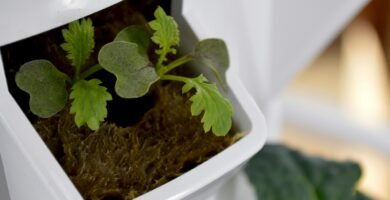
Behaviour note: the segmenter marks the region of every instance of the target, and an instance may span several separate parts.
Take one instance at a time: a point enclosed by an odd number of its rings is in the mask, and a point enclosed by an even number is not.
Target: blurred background
[[[283,109],[284,123],[282,131],[282,140],[285,144],[309,154],[317,155],[336,160],[354,160],[360,163],[364,173],[358,187],[362,191],[375,199],[384,200],[390,200],[390,11],[390,0],[372,0],[362,11],[327,48],[327,49],[298,75],[283,94]]]

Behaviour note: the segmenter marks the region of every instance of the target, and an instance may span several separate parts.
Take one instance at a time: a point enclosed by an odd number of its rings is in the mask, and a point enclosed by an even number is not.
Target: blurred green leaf
[[[290,155],[289,150],[281,146],[273,146],[265,145],[262,150],[251,159],[246,169],[249,178],[256,190],[258,199],[265,200],[318,200],[315,189],[308,180],[302,173],[299,167]]]
[[[361,175],[361,171],[358,165],[352,162],[339,162],[327,161],[317,157],[309,157],[280,145],[266,145],[260,152],[251,159],[246,170],[247,174],[257,193],[258,199],[267,200],[280,200],[284,199],[295,200],[354,200],[357,198],[355,188],[357,182]]]
[[[362,193],[358,191],[354,196],[353,200],[370,200],[372,199]]]
[[[341,162],[327,161],[317,157],[309,157],[302,154],[296,151],[290,151],[290,155],[299,166],[303,174],[317,190],[318,199],[323,200],[331,199],[338,200],[345,200],[352,199],[355,192],[355,186],[361,175],[361,171],[359,166],[355,163],[351,162]]]

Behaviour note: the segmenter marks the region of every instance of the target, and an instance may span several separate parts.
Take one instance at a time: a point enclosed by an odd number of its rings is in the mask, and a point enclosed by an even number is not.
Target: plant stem
[[[167,80],[178,81],[186,83],[187,82],[189,78],[175,75],[164,75],[159,79],[162,80]]]
[[[103,69],[99,64],[96,64],[85,71],[81,73],[80,78],[83,79],[84,79],[95,73],[100,70]]]
[[[75,67],[76,69],[74,76],[74,82],[78,81],[80,78],[80,70],[81,66],[77,66]]]
[[[164,66],[161,70],[161,74],[163,75],[176,68],[177,67],[182,65],[186,63],[191,61],[192,60],[192,56],[190,55],[186,55],[182,57],[175,60],[165,67]]]
[[[167,52],[165,51],[163,51],[163,52],[158,59],[156,66],[157,73],[158,72],[160,72],[161,71],[163,67],[162,64],[166,56]]]

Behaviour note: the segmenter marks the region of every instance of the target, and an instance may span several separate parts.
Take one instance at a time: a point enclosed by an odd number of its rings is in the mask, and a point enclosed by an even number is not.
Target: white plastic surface
[[[79,18],[86,16],[120,1],[121,0],[0,0],[0,25],[1,29],[0,34],[0,46],[17,41],[18,40],[32,36],[37,34],[68,23]]]
[[[248,80],[247,85],[253,85],[249,92],[254,95],[258,104],[263,111],[270,129],[269,134],[270,141],[278,141],[280,137],[279,127],[281,126],[282,118],[281,95],[283,91],[293,78],[309,64],[340,32],[351,19],[366,5],[369,0],[328,0],[324,1],[302,0],[289,1],[279,0],[272,0],[272,23],[270,30],[268,47],[269,51],[267,55],[269,63],[262,66],[256,61],[256,55],[250,66],[257,68],[261,68],[260,73],[265,72],[267,79],[263,80],[257,79],[250,75],[243,78],[244,80]],[[254,28],[255,35],[264,31],[258,24],[258,28]],[[257,48],[264,49],[257,44],[253,44],[254,52]],[[257,86],[262,84],[268,86],[265,88],[261,87],[259,90]],[[260,58],[262,54],[258,54]]]
[[[0,153],[0,192],[1,196],[0,196],[2,200],[10,200],[8,189],[7,181],[6,180],[4,168],[2,158]]]
[[[273,21],[271,29],[271,55],[269,67],[272,69],[269,75],[271,79],[270,86],[264,95],[271,98],[281,92],[295,75],[299,72],[321,52],[326,46],[362,8],[366,5],[369,0],[327,0],[323,1],[307,0],[296,0],[292,1],[278,0],[273,0],[273,10],[272,17]],[[260,32],[263,31],[259,29],[256,31]]]
[[[241,171],[228,181],[215,195],[208,199],[206,200],[258,200],[256,192],[251,183],[247,175],[244,171]]]
[[[192,27],[199,38],[203,38],[215,35],[223,37],[226,41],[237,53],[240,78],[266,116],[267,124],[270,128],[270,137],[273,141],[278,139],[278,132],[281,121],[281,108],[279,102],[282,91],[298,72],[302,70],[342,29],[369,0],[328,0],[324,1],[302,0],[287,1],[283,0],[263,0],[259,1],[247,0],[199,0],[193,1],[189,0],[177,1],[182,2],[185,21]]]
[[[247,0],[175,0],[176,4],[182,4],[183,19],[178,21],[182,28],[184,23],[191,27],[194,33],[188,32],[188,29],[182,30],[182,34],[200,38],[213,37],[217,35],[225,40],[229,47],[230,52],[235,55],[234,59],[238,59],[230,66],[240,68],[234,73],[237,73],[262,110],[266,118],[268,130],[268,141],[273,142],[279,140],[279,132],[282,119],[282,111],[280,95],[290,80],[312,60],[342,29],[346,24],[369,0],[347,0],[343,1],[335,0],[320,1],[304,0],[287,1],[283,0],[263,0],[259,1]],[[190,46],[187,42],[184,46]]]
[[[76,189],[36,132],[7,90],[2,62],[0,62],[0,148],[3,158],[10,196],[12,200],[38,199],[43,200],[77,200],[82,198]],[[192,170],[168,183],[137,198],[138,200],[169,199],[198,199],[216,192],[220,186],[240,169],[242,165],[262,147],[266,139],[266,128],[264,118],[238,76],[240,64],[234,44],[229,44],[231,59],[231,67],[227,75],[227,81],[231,91],[230,95],[235,109],[235,122],[239,128],[248,133],[245,137],[216,156]],[[116,1],[93,1],[79,0],[67,1],[49,0],[31,1],[14,1],[0,2],[0,25],[9,29],[5,32],[0,31],[0,46],[56,27],[99,10]],[[13,12],[19,9],[21,5],[25,11],[24,19]],[[4,18],[9,18],[16,17],[12,26]],[[59,4],[63,2],[70,2],[70,4]],[[221,37],[216,33],[213,37]],[[34,16],[38,11],[40,16]],[[8,9],[4,13],[3,9]]]
[[[235,55],[236,63],[231,64],[231,68],[238,68],[237,73],[243,81],[248,90],[256,97],[259,92],[268,90],[270,86],[270,78],[271,70],[269,66],[271,49],[270,48],[271,44],[270,40],[271,36],[273,0],[263,0],[259,1],[247,0],[198,0],[194,1],[190,0],[176,0],[177,4],[182,4],[184,21],[179,21],[180,24],[188,23],[192,28],[197,38],[217,37],[222,37],[228,45],[230,53]]]

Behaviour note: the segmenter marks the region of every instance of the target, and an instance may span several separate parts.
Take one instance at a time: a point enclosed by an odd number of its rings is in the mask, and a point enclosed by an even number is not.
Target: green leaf
[[[324,160],[316,157],[310,157],[302,154],[296,151],[290,151],[290,155],[299,166],[301,168],[302,172],[316,189],[317,193],[318,199],[323,200],[331,199],[338,200],[345,200],[352,199],[355,192],[355,187],[356,183],[361,176],[361,172],[360,168],[356,163],[350,162],[337,162]]]
[[[15,79],[17,86],[22,90],[26,92],[30,95],[29,105],[32,112],[38,116],[42,118],[47,118],[52,116],[58,112],[63,109],[68,99],[68,96],[66,88],[66,82],[69,78],[67,75],[59,71],[50,61],[46,60],[35,60],[26,63],[22,65],[20,69],[17,73]]]
[[[91,130],[96,130],[100,127],[100,122],[104,121],[107,115],[107,101],[113,100],[111,95],[104,86],[100,86],[101,81],[97,79],[88,80],[80,80],[75,83],[72,87],[72,91],[70,95],[70,99],[73,99],[70,111],[71,114],[75,114],[75,121],[77,126],[80,127],[86,123]]]
[[[257,194],[257,199],[268,200],[317,200],[315,189],[307,179],[301,172],[298,165],[294,161],[289,154],[288,149],[282,147],[267,145],[251,159],[246,169],[247,174],[250,181],[253,185]]]
[[[355,186],[361,174],[361,170],[357,164],[350,162],[339,162],[329,161],[316,157],[309,157],[280,145],[265,145],[262,150],[253,157],[249,162],[245,170],[256,191],[258,199],[267,200],[278,200],[282,199],[297,200],[349,200],[356,199],[356,195]]]
[[[150,36],[146,30],[141,26],[132,25],[132,26],[127,27],[119,32],[114,40],[115,41],[124,41],[128,42],[135,43],[138,45],[138,49],[140,54],[147,56],[147,51],[149,47],[150,43]]]
[[[124,98],[137,98],[145,95],[148,91],[151,85],[159,79],[159,77],[156,73],[154,68],[150,66],[149,60],[144,56],[138,52],[138,48],[137,44],[132,43],[128,42],[118,41],[114,41],[102,47],[99,53],[98,57],[99,63],[103,68],[112,73],[116,76],[117,80],[115,87],[116,93],[120,96]]]
[[[198,76],[198,77],[186,80],[182,90],[183,93],[187,92],[193,88],[195,88],[196,92],[190,99],[192,101],[191,110],[192,115],[196,116],[204,112],[202,119],[203,127],[206,132],[210,131],[210,128],[214,134],[218,136],[222,136],[226,135],[231,128],[232,122],[233,109],[229,101],[220,94],[215,84],[206,83],[209,81],[202,75]]]
[[[77,19],[77,21],[72,22],[68,25],[68,29],[63,29],[62,32],[63,38],[64,36],[65,43],[61,44],[62,49],[67,52],[67,58],[71,61],[72,65],[76,68],[76,71],[80,71],[82,67],[90,56],[92,52],[95,45],[94,40],[94,28],[92,24],[92,19],[82,19],[80,23]]]
[[[212,39],[206,39],[201,41],[196,44],[194,55],[195,53],[195,59],[199,61],[211,69],[221,86],[226,87],[226,80],[225,75],[227,70],[229,66],[229,57],[227,47],[224,41],[220,39],[216,39],[210,38]]]
[[[371,198],[362,193],[358,191],[354,196],[353,200],[371,200]]]
[[[155,31],[152,37],[152,41],[158,45],[160,49],[155,51],[157,54],[162,56],[164,61],[165,61],[165,55],[169,53],[176,54],[176,49],[171,47],[179,45],[180,38],[179,37],[179,31],[178,26],[174,19],[170,16],[167,16],[163,9],[159,6],[154,13],[154,15],[156,19],[150,22],[149,23],[151,29]]]

